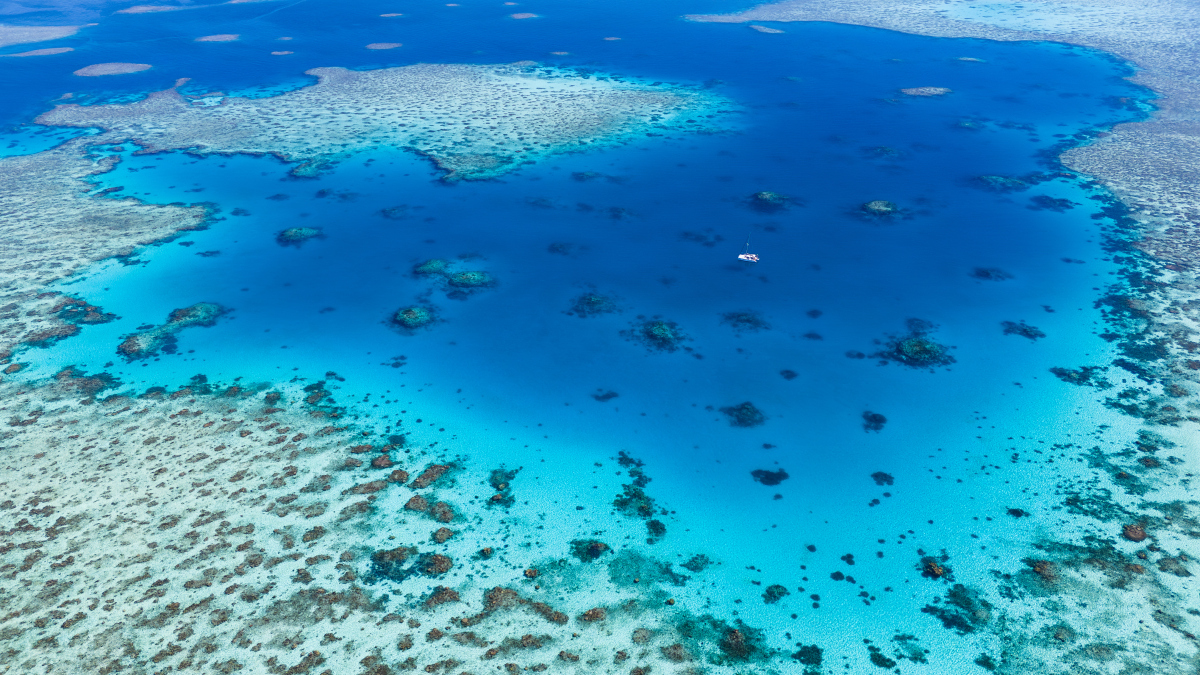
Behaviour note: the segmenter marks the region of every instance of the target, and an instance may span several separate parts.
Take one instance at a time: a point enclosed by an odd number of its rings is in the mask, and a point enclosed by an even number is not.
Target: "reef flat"
[[[634,135],[679,130],[698,131],[712,127],[708,116],[725,107],[725,101],[706,92],[678,87],[657,87],[585,77],[571,71],[521,63],[502,66],[424,64],[368,71],[321,67],[306,72],[319,80],[314,85],[268,98],[225,97],[217,101],[188,99],[175,88],[151,94],[139,102],[120,105],[60,105],[39,117],[37,123],[54,126],[101,127],[114,136],[137,143],[147,152],[183,149],[196,154],[245,153],[270,154],[297,165],[292,173],[308,177],[349,156],[376,148],[407,148],[430,158],[451,179],[482,179],[495,177],[549,155],[619,143]]]
[[[45,285],[68,276],[102,259],[132,254],[135,248],[203,225],[208,212],[201,206],[151,205],[132,198],[115,198],[88,194],[93,188],[87,181],[94,176],[111,171],[118,161],[115,157],[90,154],[89,149],[98,139],[94,136],[70,141],[45,152],[0,159],[0,363],[6,364],[19,344],[40,344],[53,337],[74,334],[79,328],[62,316],[65,295],[45,291]]]
[[[688,575],[647,555],[640,544],[581,539],[543,548],[508,544],[517,530],[530,527],[514,500],[551,487],[523,481],[518,470],[487,470],[414,435],[381,437],[347,419],[330,401],[337,375],[288,392],[263,386],[211,386],[201,379],[172,392],[160,387],[126,396],[111,378],[67,370],[35,389],[0,382],[4,477],[0,510],[7,525],[0,548],[0,606],[5,607],[0,660],[22,672],[238,672],[342,673],[540,671],[587,673],[669,672],[673,666],[714,667],[716,673],[763,666],[779,656],[764,648],[759,633],[743,624],[691,613],[671,597],[704,566],[682,565]],[[622,455],[621,465],[640,467],[640,463]]]

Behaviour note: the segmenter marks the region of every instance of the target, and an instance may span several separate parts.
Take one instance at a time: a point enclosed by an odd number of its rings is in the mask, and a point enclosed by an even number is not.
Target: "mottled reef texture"
[[[319,68],[308,71],[319,83],[270,98],[223,98],[218,105],[198,105],[174,89],[158,92],[137,103],[99,106],[61,105],[37,118],[42,125],[100,127],[135,142],[147,151],[184,149],[197,154],[224,153],[272,154],[296,164],[295,175],[311,175],[352,154],[380,147],[408,148],[430,158],[451,179],[485,179],[511,171],[522,163],[553,154],[619,142],[631,133],[665,129],[700,130],[708,124],[683,119],[717,111],[724,102],[708,93],[676,87],[666,88],[585,78],[568,71],[522,63],[503,66],[425,64],[369,71],[353,71],[341,68]]]
[[[1116,195],[1099,203],[1114,225],[1104,227],[1105,247],[1123,271],[1097,302],[1106,319],[1104,338],[1116,346],[1117,357],[1102,365],[1076,364],[1051,371],[1066,382],[1096,388],[1107,406],[1141,420],[1145,428],[1130,450],[1113,454],[1075,450],[1097,473],[1091,485],[1059,486],[1074,524],[1073,532],[1049,533],[1019,574],[997,574],[1001,598],[1012,603],[1005,611],[955,585],[941,605],[925,608],[956,633],[992,633],[1002,646],[998,655],[982,655],[976,664],[996,673],[1192,673],[1200,663],[1200,610],[1190,605],[1198,590],[1188,551],[1200,532],[1191,482],[1198,461],[1200,408],[1195,395],[1200,377],[1200,144],[1200,60],[1194,37],[1200,33],[1200,5],[1186,0],[1039,0],[1005,3],[945,2],[941,0],[787,0],[734,14],[688,17],[697,21],[731,23],[758,21],[824,21],[862,25],[932,36],[1063,42],[1105,50],[1140,67],[1129,79],[1158,93],[1157,109],[1145,120],[1117,125],[1108,133],[1077,139],[1078,147],[1065,147],[1061,161]],[[871,661],[883,667],[889,659],[873,653]],[[1003,279],[983,269],[976,278]],[[1114,381],[1129,384],[1113,395]]]
[[[77,332],[79,322],[64,318],[62,311],[66,296],[45,292],[45,286],[106,258],[131,255],[137,247],[167,238],[178,232],[203,226],[208,211],[199,206],[149,205],[132,198],[119,199],[88,196],[89,178],[112,170],[117,159],[89,155],[89,147],[97,142],[97,136],[71,141],[42,153],[0,159],[0,364],[4,364],[21,343],[37,346]]]
[[[615,555],[602,541],[571,542],[552,557],[504,544],[502,528],[482,526],[480,518],[463,516],[470,501],[488,499],[496,486],[464,477],[458,460],[362,432],[330,405],[321,382],[290,394],[259,387],[213,387],[201,384],[173,391],[157,388],[136,396],[110,395],[112,380],[66,371],[45,387],[25,390],[0,382],[0,520],[0,671],[13,673],[204,672],[383,674],[405,671],[614,673],[669,672],[680,662],[715,673],[762,667],[779,655],[765,651],[756,630],[676,608],[668,592],[689,578],[623,544]],[[516,471],[500,476],[507,490]]]

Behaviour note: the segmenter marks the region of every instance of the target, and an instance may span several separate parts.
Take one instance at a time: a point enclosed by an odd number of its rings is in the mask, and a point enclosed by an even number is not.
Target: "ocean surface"
[[[1125,81],[1131,67],[1096,52],[1062,45],[926,38],[838,24],[780,24],[769,34],[742,25],[685,23],[681,14],[736,10],[736,2],[381,3],[281,2],[114,16],[74,37],[36,47],[74,46],[70,54],[4,61],[0,154],[31,154],[82,131],[43,130],[28,123],[67,90],[86,102],[128,102],[189,76],[183,91],[266,96],[313,83],[302,71],[326,65],[365,69],[420,63],[506,63],[529,60],[585,72],[707,88],[738,106],[715,133],[631,138],[621,147],[559,155],[491,181],[446,183],[428,159],[388,148],[357,155],[315,179],[297,179],[275,158],[120,152],[119,168],[95,178],[96,197],[208,204],[215,214],[209,227],[98,265],[55,286],[121,317],[49,347],[22,353],[29,382],[68,367],[112,373],[128,392],[195,381],[299,388],[327,378],[334,397],[363,428],[445,448],[478,467],[518,466],[541,487],[524,506],[529,529],[509,535],[551,550],[586,530],[624,532],[638,546],[640,523],[610,514],[621,450],[643,461],[668,532],[648,551],[680,562],[700,552],[722,564],[677,597],[688,608],[744,618],[779,649],[820,640],[832,665],[863,663],[862,641],[912,634],[928,652],[929,672],[965,672],[990,638],[957,635],[922,610],[946,585],[921,577],[921,557],[945,553],[959,583],[994,590],[997,570],[1014,574],[1039,538],[1087,535],[1060,506],[1064,489],[1092,476],[1077,449],[1117,447],[1135,437],[1135,422],[1099,405],[1095,391],[1062,382],[1049,369],[1108,363],[1112,352],[1097,305],[1120,269],[1105,248],[1107,194],[1055,163],[1056,152],[1141,113],[1149,94]],[[124,337],[201,301],[229,309],[213,326],[183,329],[174,352],[129,362],[116,352]],[[413,270],[429,259],[445,259],[454,271],[486,271],[496,283],[465,293]],[[889,352],[914,327],[953,359],[914,368]],[[151,63],[144,73],[84,79],[70,72],[100,60]],[[672,321],[684,338],[673,351],[639,337],[646,321]],[[436,322],[410,331],[390,321],[397,310],[416,305],[433,310]],[[572,308],[588,292],[607,296],[614,310],[584,317]],[[283,246],[277,235],[293,227],[319,228],[322,236]],[[766,605],[755,582],[784,584],[793,594]],[[746,426],[728,412],[747,401],[763,415]],[[239,33],[237,42],[196,43],[194,36]],[[946,87],[948,95],[908,96],[909,87]],[[887,216],[863,209],[873,199],[895,204]],[[736,260],[748,239],[759,264]],[[386,52],[363,49],[375,41],[404,43]],[[784,197],[778,204],[753,197],[764,190]],[[555,527],[535,529],[545,513],[554,513]]]

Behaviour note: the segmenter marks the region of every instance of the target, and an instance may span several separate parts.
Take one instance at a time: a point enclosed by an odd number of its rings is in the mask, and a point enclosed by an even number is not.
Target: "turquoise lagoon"
[[[864,639],[889,646],[896,634],[912,634],[928,653],[925,672],[969,672],[977,656],[998,650],[994,636],[956,634],[923,609],[948,588],[921,575],[922,556],[945,554],[957,580],[995,599],[1038,541],[1094,534],[1094,525],[1062,508],[1064,496],[1097,480],[1081,450],[1117,451],[1135,439],[1137,423],[1099,404],[1096,392],[1060,381],[1049,368],[1107,364],[1114,354],[1097,303],[1120,279],[1108,195],[1055,162],[1055,153],[1139,112],[1128,66],[1097,53],[1061,45],[933,39],[834,24],[787,24],[780,35],[678,19],[684,13],[737,9],[727,3],[523,3],[519,6],[308,2],[199,9],[171,14],[115,16],[62,43],[76,53],[6,66],[3,121],[23,125],[65,90],[99,101],[128,100],[190,76],[184,90],[270,94],[309,83],[302,70],[320,66],[371,68],[423,62],[507,63],[526,59],[590,74],[708,88],[739,106],[715,134],[628,138],[620,147],[557,156],[491,181],[445,183],[428,160],[398,149],[357,154],[316,179],[295,179],[272,157],[122,154],[120,165],[95,183],[151,203],[207,203],[214,213],[210,227],[102,264],[56,286],[121,317],[49,348],[23,352],[30,382],[72,365],[117,376],[124,391],[186,384],[201,374],[210,383],[265,383],[292,391],[327,378],[335,399],[362,428],[448,449],[483,477],[493,466],[523,467],[518,520],[508,539],[560,557],[570,540],[591,530],[674,563],[701,553],[720,563],[675,591],[680,604],[761,627],[773,648],[819,643],[830,670],[868,668]],[[180,331],[176,352],[128,362],[115,351],[124,337],[196,302],[217,302],[230,311],[213,326]],[[646,544],[644,524],[611,513],[621,483],[619,450],[645,462],[650,494],[670,513],[661,542]],[[954,362],[918,368],[884,355],[915,318]],[[412,270],[433,257],[492,275],[495,285],[464,293]],[[97,60],[153,62],[151,72],[80,83],[70,71]],[[671,352],[636,338],[643,324],[656,318],[675,323],[687,339]],[[398,308],[431,307],[438,321],[408,332],[388,321]],[[617,311],[584,317],[570,310],[586,292],[609,296]],[[738,426],[721,410],[748,402],[766,417],[758,426]],[[278,232],[291,227],[320,228],[322,236],[292,247],[278,244]],[[893,216],[871,216],[860,206],[875,199],[896,204]],[[748,236],[763,262],[750,266],[734,259]],[[192,43],[192,35],[241,33],[235,43]],[[947,96],[907,97],[900,88],[948,87]],[[32,152],[41,147],[24,125],[10,136]],[[1004,321],[1035,326],[1043,337],[1006,333]],[[792,592],[774,605],[761,600],[769,583]],[[761,190],[788,197],[779,209],[755,201]],[[780,470],[788,477],[769,486],[751,472]],[[402,41],[403,48],[371,53],[363,44]],[[1021,179],[1006,190],[984,175]],[[513,20],[510,11],[536,12],[537,19]],[[267,56],[284,43],[292,56]],[[887,418],[872,429],[866,412]]]

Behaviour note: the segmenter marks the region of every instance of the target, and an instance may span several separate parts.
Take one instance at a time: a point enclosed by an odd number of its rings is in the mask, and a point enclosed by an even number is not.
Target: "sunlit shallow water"
[[[97,98],[129,97],[191,75],[186,90],[268,94],[304,84],[297,73],[312,66],[536,60],[668,83],[706,84],[744,108],[718,135],[636,138],[620,148],[560,156],[494,181],[445,184],[427,161],[410,153],[384,150],[357,156],[317,179],[296,179],[274,158],[122,154],[120,167],[96,184],[151,203],[209,203],[217,214],[209,228],[99,266],[57,286],[121,317],[47,349],[27,352],[29,381],[71,366],[113,373],[130,391],[192,380],[307,384],[336,371],[335,398],[370,428],[444,446],[483,464],[523,465],[543,485],[528,514],[569,506],[560,531],[526,533],[550,551],[584,528],[609,529],[615,454],[622,449],[646,462],[653,496],[671,512],[656,553],[667,558],[704,552],[723,566],[679,599],[696,610],[736,612],[781,648],[843,632],[846,650],[863,637],[883,641],[898,631],[916,634],[939,670],[972,661],[987,646],[956,638],[919,609],[945,588],[918,575],[920,556],[946,550],[960,582],[994,586],[991,570],[1017,570],[1030,542],[1072,525],[1051,511],[1063,486],[1086,475],[1064,444],[1120,444],[1133,435],[1122,419],[1051,375],[1048,368],[1107,362],[1097,301],[1118,269],[1103,249],[1105,195],[1053,164],[1053,149],[1135,113],[1119,97],[1138,97],[1123,65],[1088,51],[1055,45],[928,39],[836,24],[788,25],[783,35],[673,19],[691,6],[643,21],[569,5],[519,8],[546,16],[515,23],[500,7],[424,7],[382,29],[371,11],[326,32],[327,6],[304,3],[266,15],[262,7],[218,31],[203,10],[103,27],[114,49],[138,31],[160,32],[150,73],[125,76],[126,91],[96,91]],[[177,353],[127,362],[116,351],[124,336],[197,302],[215,302],[231,310],[213,326],[180,332]],[[951,348],[954,364],[919,369],[873,357],[915,317],[935,325],[928,337]],[[453,270],[486,270],[497,283],[457,299],[445,283],[412,272],[431,257],[453,261]],[[675,323],[687,338],[676,351],[660,351],[627,335],[655,316]],[[410,332],[388,322],[397,309],[416,304],[434,309],[438,322]],[[7,109],[14,123],[62,92],[29,82],[24,98]],[[567,313],[589,291],[609,296],[619,311],[585,318]],[[720,409],[750,401],[766,416],[760,426],[736,427]],[[1022,191],[990,191],[978,176],[1031,176],[1041,181]],[[323,235],[293,247],[277,242],[282,229],[318,227]],[[765,606],[753,581],[785,584],[794,595]],[[901,87],[946,86],[954,93],[930,98],[903,96]],[[242,32],[241,42],[194,45],[190,36]],[[365,59],[361,45],[387,38],[406,45]],[[1003,322],[1025,322],[1046,334],[1036,340],[1003,331]],[[892,201],[900,212],[880,218],[861,209],[870,200]],[[774,486],[754,481],[751,471],[782,469],[789,477]],[[788,197],[781,208],[765,208],[750,197],[763,190]],[[767,325],[737,329],[727,313],[754,313]],[[751,266],[734,259],[747,237],[763,261]],[[291,57],[260,57],[286,33]],[[881,429],[864,428],[868,411],[887,417]],[[1039,514],[1034,520],[1009,517],[1011,507]],[[1099,422],[1117,426],[1100,439],[1093,432]]]

